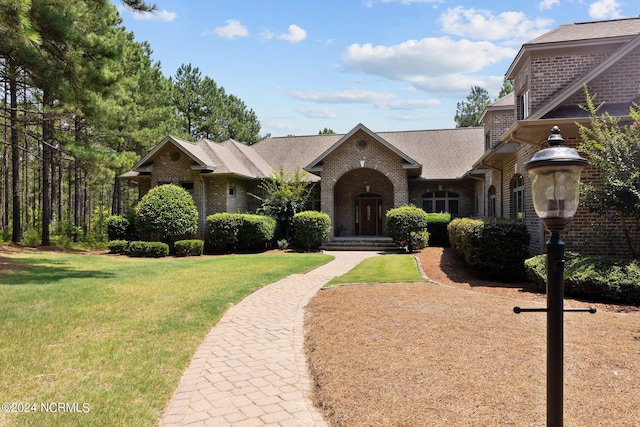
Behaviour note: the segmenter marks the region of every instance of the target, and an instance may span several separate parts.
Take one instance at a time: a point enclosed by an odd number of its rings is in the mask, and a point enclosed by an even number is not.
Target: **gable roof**
[[[640,46],[640,28],[637,35],[619,48],[604,60],[586,73],[578,78],[550,100],[535,111],[530,117],[531,120],[541,119],[577,92],[583,90],[583,86],[589,83],[609,69],[619,61],[625,57],[631,52]]]
[[[590,47],[601,44],[625,44],[640,33],[640,18],[624,19],[578,23],[562,25],[522,45],[506,74],[507,79],[513,79],[524,58],[534,51],[549,49],[577,47]]]
[[[174,136],[167,136],[148,153],[144,156],[132,167],[132,171],[140,173],[150,172],[153,170],[152,159],[168,144],[173,145],[183,153],[193,160],[194,164],[191,169],[214,170],[215,166],[202,147],[190,142]]]
[[[220,143],[204,139],[198,141],[194,143],[173,136],[169,136],[165,138],[133,166],[131,171],[122,176],[126,178],[132,178],[141,174],[151,172],[153,168],[153,161],[160,151],[169,144],[174,146],[187,156],[192,159],[193,163],[191,167],[192,170],[200,170],[214,174],[230,174],[250,178],[261,178],[267,176],[272,170],[269,164],[246,145],[231,139]]]
[[[362,131],[397,155],[402,158],[405,169],[413,169],[420,170],[421,165],[409,156],[403,153],[401,149],[385,140],[384,138],[368,129],[367,127],[360,123],[356,126],[348,133],[343,136],[330,147],[309,163],[305,168],[305,170],[312,171],[322,171],[322,163],[325,158],[334,151],[346,141],[353,137],[357,132]]]

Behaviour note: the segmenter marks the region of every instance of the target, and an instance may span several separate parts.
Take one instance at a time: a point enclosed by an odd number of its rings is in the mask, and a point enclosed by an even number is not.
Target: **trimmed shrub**
[[[130,243],[129,248],[129,257],[148,257],[155,258],[166,257],[169,253],[169,247],[167,243],[161,242],[134,241]]]
[[[504,281],[526,281],[526,273],[524,267],[524,262],[528,257],[529,234],[524,224],[516,221],[491,219],[487,220],[464,218],[459,218],[451,221],[448,227],[449,239],[452,247],[457,254],[462,257],[466,265],[483,277]]]
[[[585,256],[567,251],[565,255],[564,287],[566,296],[585,299],[593,301],[613,302],[640,305],[640,260],[630,260],[599,256]],[[546,292],[546,255],[542,254],[525,260],[526,273],[538,291]]]
[[[207,227],[208,231],[207,246],[207,251],[218,253],[228,253],[238,251],[251,251],[264,250],[273,240],[276,227],[276,221],[271,217],[262,215],[244,214],[217,213],[207,217]]]
[[[274,237],[276,226],[276,220],[271,217],[263,215],[246,214],[242,214],[237,237],[237,243],[236,250],[241,251],[256,251],[263,250],[269,246]]]
[[[229,253],[235,251],[237,243],[238,235],[242,219],[240,214],[222,213],[217,213],[207,217],[206,220],[208,232],[207,246],[207,250],[216,253]]]
[[[192,197],[185,189],[173,184],[155,186],[144,196],[136,206],[136,223],[140,228],[167,243],[172,243],[178,236],[191,236],[197,231],[198,219],[198,212]]]
[[[328,236],[330,230],[331,222],[330,217],[326,213],[315,211],[305,211],[297,213],[293,216],[294,238],[294,245],[305,250],[316,250]]]
[[[180,240],[175,242],[174,249],[175,255],[176,257],[191,256],[201,256],[203,253],[204,245],[204,241],[195,239],[189,240]]]
[[[391,209],[386,213],[388,233],[395,243],[406,248],[410,254],[415,249],[420,249],[427,246],[422,246],[424,239],[428,244],[428,217],[425,211],[413,205],[406,205],[398,208]]]
[[[427,229],[429,233],[429,239],[428,246],[433,247],[435,246],[440,247],[446,247],[450,246],[448,232],[447,228],[449,223],[451,222],[451,214],[447,213],[427,213]]]
[[[425,248],[429,246],[430,237],[430,233],[426,231],[420,232],[411,232],[411,240],[413,243],[413,249],[418,250]]]
[[[112,240],[108,242],[108,246],[111,254],[125,254],[128,252],[129,242],[126,240]]]

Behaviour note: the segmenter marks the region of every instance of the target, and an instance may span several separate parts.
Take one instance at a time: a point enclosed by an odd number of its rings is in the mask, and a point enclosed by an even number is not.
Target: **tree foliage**
[[[261,211],[266,214],[276,219],[278,227],[276,233],[278,238],[282,237],[290,239],[293,229],[293,218],[296,213],[303,211],[306,207],[314,184],[308,178],[308,173],[297,167],[293,173],[286,172],[282,166],[278,172],[272,172],[269,177],[262,180],[260,187],[265,193],[264,197],[253,195],[262,201]]]
[[[173,103],[179,114],[185,132],[195,139],[206,138],[220,142],[231,138],[250,145],[260,140],[260,124],[253,110],[249,109],[240,98],[232,94],[227,94],[224,88],[217,85],[215,81],[209,77],[203,77],[199,69],[189,64],[182,64],[177,71],[173,79]]]
[[[325,127],[325,128],[319,131],[318,133],[319,135],[330,134],[336,134],[336,133],[333,129]]]
[[[640,236],[640,128],[640,106],[632,104],[629,113],[633,123],[622,123],[618,117],[611,116],[608,112],[598,113],[604,104],[595,105],[595,96],[591,96],[585,85],[586,103],[584,108],[591,116],[590,126],[579,125],[579,130],[582,141],[577,149],[589,159],[589,163],[599,174],[602,180],[601,184],[590,182],[581,184],[582,202],[593,211],[602,214],[614,211],[618,218],[630,251],[636,259],[640,258],[639,240]]]
[[[456,126],[457,128],[466,127],[471,127],[480,126],[480,118],[484,110],[490,102],[490,98],[487,90],[478,86],[473,86],[470,93],[465,100],[457,103],[455,118]]]
[[[498,99],[500,99],[512,92],[513,92],[514,88],[513,81],[509,80],[505,77],[503,80],[503,83],[501,88],[499,92]]]
[[[191,127],[183,126],[184,115],[176,104],[174,81],[163,75],[159,63],[151,61],[152,51],[150,44],[136,42],[134,36],[123,27],[116,6],[110,0],[48,0],[8,0],[0,2],[0,82],[4,88],[0,100],[5,140],[0,146],[0,230],[18,244],[26,231],[39,236],[43,245],[49,245],[49,233],[58,234],[74,229],[74,240],[93,234],[91,213],[111,207],[111,214],[121,214],[131,209],[138,199],[136,187],[118,178],[165,136],[170,134],[185,138],[207,137],[219,141],[230,138],[249,143],[258,142],[260,126],[255,114],[238,97],[227,93],[210,78],[201,76],[197,84],[199,108],[193,116]],[[156,5],[143,0],[121,0],[121,4],[133,11],[153,13]],[[185,74],[185,78],[195,71],[192,66]],[[100,217],[100,227],[104,226],[104,218]]]

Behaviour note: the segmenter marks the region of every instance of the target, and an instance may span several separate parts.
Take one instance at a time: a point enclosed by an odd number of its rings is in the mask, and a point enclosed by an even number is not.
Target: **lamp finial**
[[[554,126],[551,130],[551,134],[549,136],[547,140],[547,142],[550,147],[554,147],[559,146],[564,144],[564,140],[561,134],[560,135],[560,130],[558,126]]]

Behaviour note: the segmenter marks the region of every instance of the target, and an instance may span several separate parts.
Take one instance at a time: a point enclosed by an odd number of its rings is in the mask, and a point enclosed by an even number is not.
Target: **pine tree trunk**
[[[42,246],[50,246],[50,241],[49,228],[51,221],[51,183],[50,179],[51,173],[51,154],[52,152],[51,145],[53,141],[53,124],[51,116],[51,112],[47,111],[52,102],[46,89],[43,93],[43,108],[44,112],[43,117],[42,140],[42,231]]]
[[[12,243],[18,243],[22,240],[23,232],[21,222],[21,218],[20,177],[20,165],[19,138],[17,126],[17,70],[15,65],[9,60],[9,72],[10,110],[11,142],[12,185],[11,189],[12,197]]]

